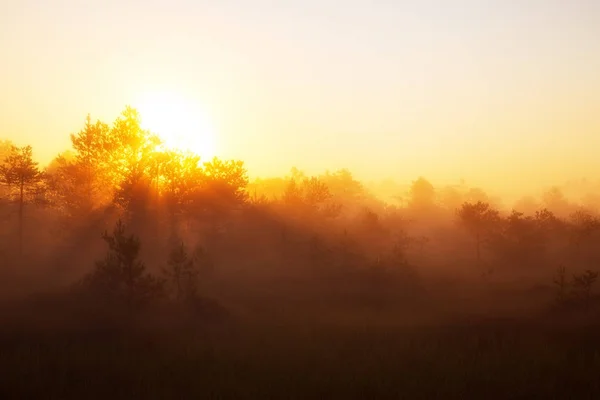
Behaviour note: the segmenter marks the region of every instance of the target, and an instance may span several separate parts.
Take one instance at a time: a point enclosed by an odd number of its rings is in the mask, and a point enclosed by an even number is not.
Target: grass
[[[595,326],[563,327],[503,321],[499,322],[410,327],[310,325],[240,322],[228,327],[183,331],[103,330],[101,334],[57,330],[3,331],[1,354],[1,398],[169,398],[213,398],[217,399],[276,398],[295,399],[318,398],[350,398],[462,399],[467,398],[510,399],[576,399],[596,398],[600,393],[600,328]]]

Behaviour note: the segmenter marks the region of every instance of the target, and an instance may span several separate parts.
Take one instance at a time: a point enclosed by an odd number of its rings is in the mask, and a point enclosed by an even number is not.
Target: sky
[[[144,94],[167,90],[193,100],[211,120],[216,136],[219,157],[244,159],[251,175],[284,175],[293,165],[310,173],[347,167],[362,179],[412,180],[422,175],[434,182],[470,182],[507,191],[553,184],[571,178],[600,178],[600,4],[595,0],[441,0],[437,1],[329,0],[277,1],[257,0],[8,0],[0,2],[0,136],[21,145],[30,144],[43,164],[70,146],[69,135],[82,129],[86,115],[111,123],[128,104],[134,105]]]

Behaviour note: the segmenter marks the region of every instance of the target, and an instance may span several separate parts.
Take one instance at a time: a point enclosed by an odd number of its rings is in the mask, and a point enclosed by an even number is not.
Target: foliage
[[[177,300],[189,299],[197,294],[198,284],[197,280],[198,276],[198,272],[195,265],[195,260],[188,255],[187,249],[182,241],[180,244],[174,247],[171,251],[167,262],[167,266],[163,268],[163,273],[166,277],[172,292]]]
[[[498,211],[490,207],[489,203],[478,202],[476,203],[471,203],[465,202],[457,212],[460,222],[475,239],[477,261],[481,262],[481,246],[485,239],[489,239],[492,234],[496,233],[497,225],[500,220],[500,216]]]
[[[43,181],[43,173],[39,170],[37,162],[33,161],[32,154],[32,147],[28,146],[20,147],[12,146],[10,152],[4,159],[0,167],[0,183],[6,185],[13,190],[13,194],[19,201],[23,201],[26,194],[36,193],[35,186]]]
[[[567,279],[566,270],[565,266],[561,265],[557,270],[555,278],[554,277],[553,282],[556,288],[557,294],[556,298],[559,305],[564,305],[568,299],[568,293],[569,283]]]
[[[282,197],[281,201],[288,211],[301,217],[322,217],[323,219],[336,218],[340,213],[342,209],[341,204],[334,201],[328,186],[318,177],[313,176],[311,177],[305,177],[300,181],[293,178],[289,180]]]
[[[589,307],[590,303],[592,286],[594,285],[598,277],[598,272],[589,270],[587,270],[582,273],[573,276],[572,286],[574,290],[576,295],[578,295],[581,301],[585,304],[586,308]]]
[[[436,194],[434,186],[425,178],[421,177],[412,183],[409,192],[409,207],[419,209],[431,209],[435,204],[435,198]]]
[[[18,147],[12,146],[9,153],[0,165],[0,184],[5,184],[9,191],[9,196],[13,198],[18,204],[18,223],[19,253],[23,255],[24,232],[25,204],[32,201],[40,203],[45,201],[45,188],[43,185],[44,174],[38,169],[38,163],[33,160],[31,146]]]
[[[141,245],[139,239],[133,235],[126,235],[124,223],[118,219],[112,234],[104,233],[102,237],[108,246],[108,251],[104,259],[97,262],[94,271],[87,275],[84,281],[88,284],[89,289],[111,302],[124,303],[131,309],[142,306],[160,297],[163,292],[164,282],[147,272],[144,263],[138,259]]]

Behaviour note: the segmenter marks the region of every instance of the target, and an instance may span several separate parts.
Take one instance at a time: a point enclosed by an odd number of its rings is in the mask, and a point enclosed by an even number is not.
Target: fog
[[[455,184],[438,184],[420,175],[407,182],[386,180],[361,182],[346,168],[309,175],[296,166],[286,176],[249,179],[243,161],[214,159],[207,162],[190,153],[161,148],[159,138],[140,128],[138,112],[128,107],[112,124],[90,120],[71,138],[72,146],[44,167],[33,162],[37,145],[17,147],[1,142],[0,267],[3,393],[24,397],[141,397],[205,396],[218,398],[311,397],[376,398],[569,397],[590,396],[597,386],[599,305],[596,283],[600,254],[600,186],[597,181],[576,179],[510,198],[457,178]]]

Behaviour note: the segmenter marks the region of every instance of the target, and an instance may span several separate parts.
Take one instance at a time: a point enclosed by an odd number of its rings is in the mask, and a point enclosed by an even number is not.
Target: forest
[[[600,265],[600,204],[592,195],[581,199],[568,198],[558,186],[509,206],[480,188],[463,185],[436,187],[425,177],[415,177],[405,192],[386,197],[377,194],[345,168],[311,176],[293,167],[287,176],[249,179],[243,160],[202,159],[194,153],[166,148],[157,135],[142,128],[140,114],[128,106],[112,124],[87,117],[80,131],[71,135],[71,146],[43,167],[35,161],[35,146],[18,147],[6,140],[0,143],[0,394],[4,398],[313,398],[595,398],[600,392],[600,302],[596,284]]]

